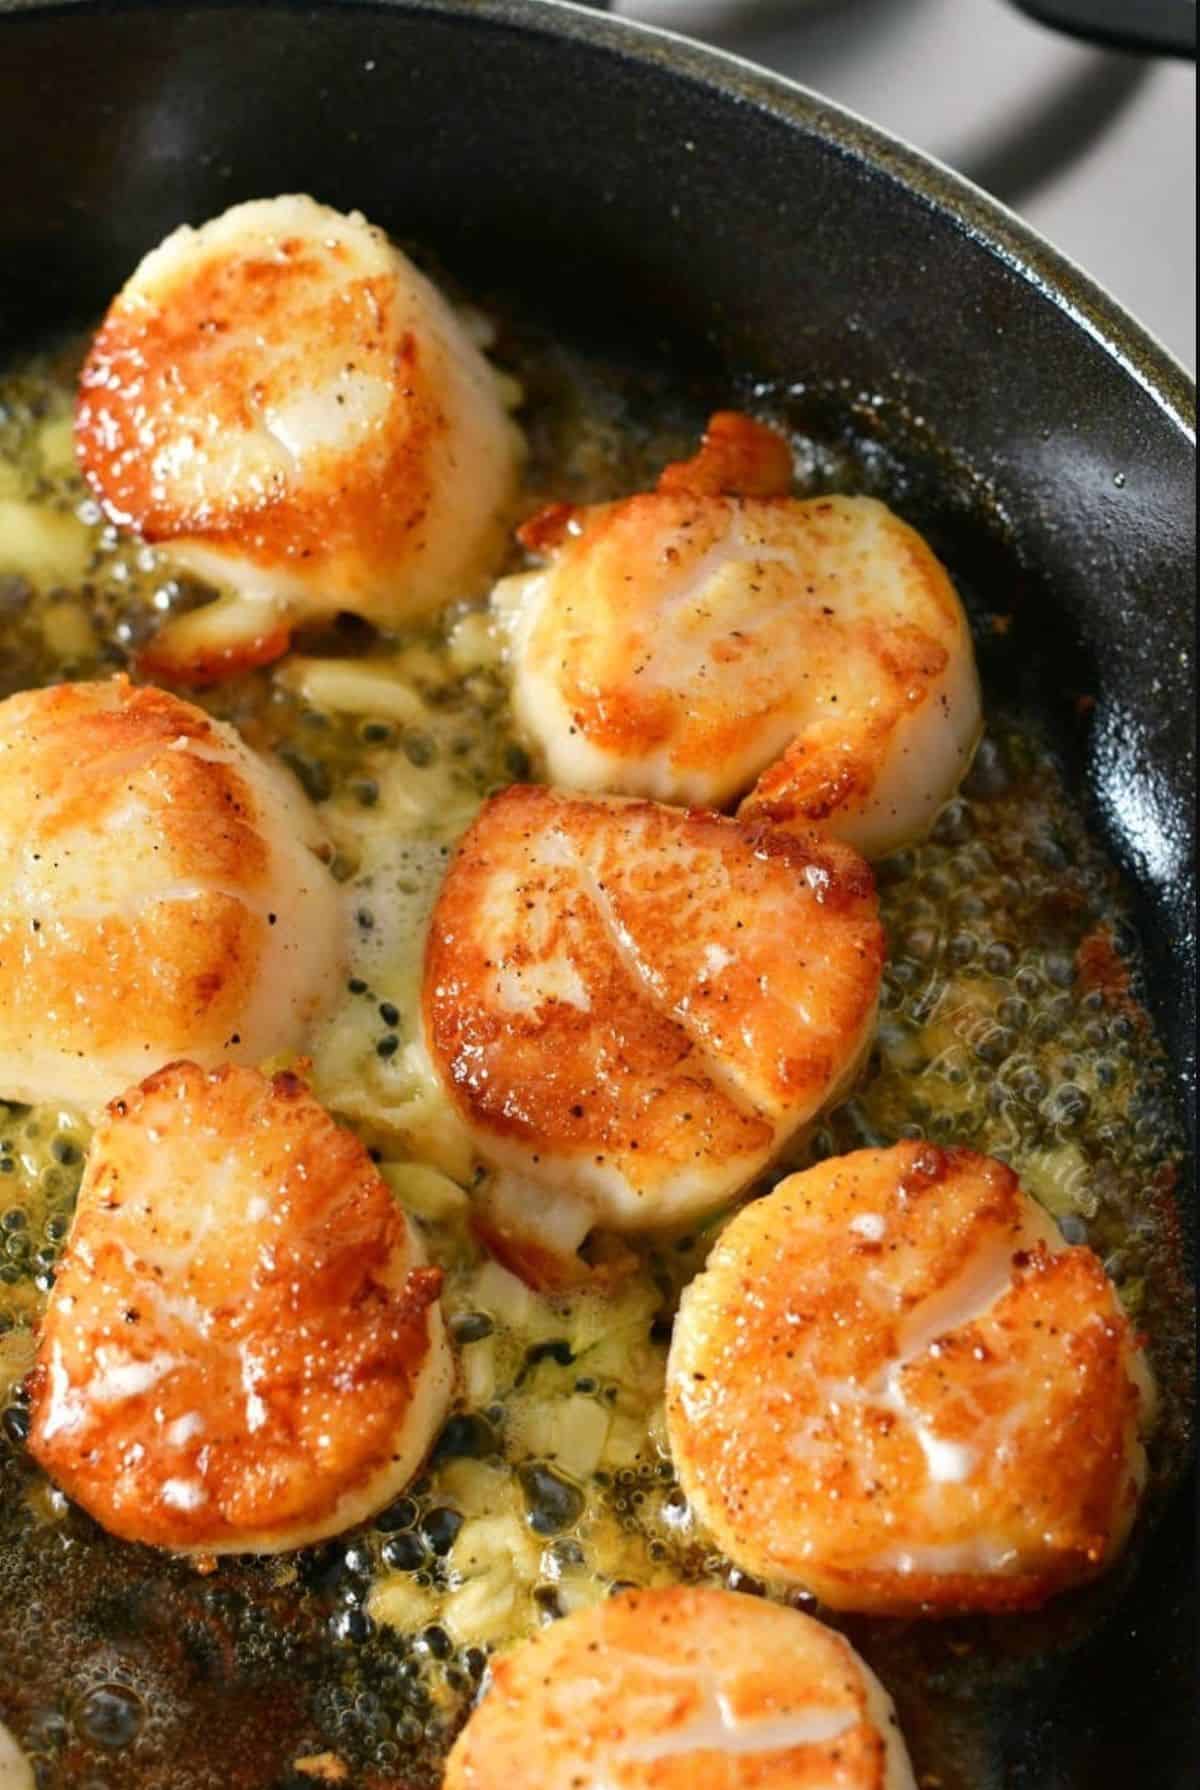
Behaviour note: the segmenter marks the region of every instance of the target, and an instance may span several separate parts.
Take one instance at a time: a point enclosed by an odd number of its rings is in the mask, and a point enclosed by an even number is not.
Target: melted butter
[[[372,1146],[446,1276],[444,1307],[462,1368],[461,1402],[435,1458],[398,1509],[335,1544],[276,1560],[224,1561],[213,1582],[105,1537],[48,1488],[19,1447],[19,1386],[77,1188],[87,1127],[70,1111],[0,1107],[0,1404],[16,1425],[0,1437],[0,1594],[13,1618],[0,1645],[0,1677],[18,1684],[38,1757],[57,1771],[66,1715],[118,1662],[160,1714],[119,1771],[132,1790],[169,1766],[181,1790],[224,1764],[207,1739],[205,1646],[233,1679],[268,1689],[277,1720],[253,1738],[266,1784],[295,1756],[330,1753],[362,1772],[429,1786],[490,1650],[627,1582],[744,1581],[699,1533],[672,1476],[661,1409],[667,1338],[678,1291],[701,1266],[722,1218],[684,1237],[639,1241],[615,1295],[537,1296],[478,1250],[468,1220],[477,1165],[423,1052],[417,1003],[425,928],[449,852],[489,791],[530,772],[510,717],[497,633],[482,611],[456,610],[430,628],[394,639],[339,626],[304,639],[290,660],[203,698],[306,787],[336,854],[349,956],[345,989],[310,1048],[315,1091]],[[777,1173],[832,1153],[919,1132],[1003,1155],[1053,1216],[1097,1247],[1150,1338],[1165,1396],[1156,1470],[1168,1477],[1184,1446],[1178,1389],[1188,1314],[1174,1273],[1169,1213],[1159,1196],[1176,1151],[1161,1059],[1130,1005],[1086,984],[1079,947],[1123,912],[1112,874],[1063,792],[1053,760],[1020,719],[995,713],[973,779],[926,844],[883,865],[879,885],[891,945],[878,1042],[858,1084]],[[120,669],[160,619],[204,595],[157,554],[106,526],[75,474],[69,446],[73,353],[32,362],[0,387],[0,692]],[[689,450],[697,417],[666,390],[578,360],[545,341],[513,351],[529,396],[530,497],[602,498],[637,486],[665,459]],[[863,480],[844,455],[801,441],[799,459],[816,490]],[[930,1432],[931,1473],[953,1480],[971,1464]],[[712,974],[724,967],[725,944],[709,944]],[[107,1615],[78,1622],[97,1594]]]

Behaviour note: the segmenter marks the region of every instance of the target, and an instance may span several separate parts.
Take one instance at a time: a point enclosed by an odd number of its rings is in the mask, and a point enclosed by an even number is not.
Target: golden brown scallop
[[[536,1790],[913,1790],[914,1781],[891,1701],[871,1671],[842,1636],[794,1610],[724,1590],[680,1587],[624,1593],[553,1624],[493,1663],[491,1684],[450,1753],[443,1790],[508,1790],[531,1783],[530,1761],[536,1759]]]
[[[1153,1394],[1140,1345],[1098,1260],[1087,1248],[1070,1248],[1005,1165],[969,1151],[913,1142],[833,1159],[786,1181],[734,1219],[682,1301],[668,1364],[668,1425],[677,1472],[695,1510],[730,1557],[751,1572],[806,1587],[832,1607],[881,1612],[1025,1609],[1102,1572],[1122,1545],[1132,1522],[1146,1470],[1142,1438]]]
[[[293,621],[346,609],[384,624],[397,624],[478,592],[496,566],[519,471],[522,438],[505,411],[495,376],[457,316],[430,282],[376,228],[300,195],[239,205],[198,229],[180,228],[143,260],[111,307],[89,353],[80,385],[76,435],[80,465],[112,520],[169,549],[176,562],[230,592],[225,600],[168,623],[147,651],[143,670],[166,681],[210,682],[284,651]]]
[[[33,1765],[4,1722],[0,1720],[0,1790],[37,1790]]]
[[[564,1261],[593,1226],[626,1232],[681,1223],[741,1191],[794,1133],[847,1086],[873,1030],[883,950],[872,875],[858,855],[837,842],[773,832],[707,813],[515,786],[488,801],[451,865],[434,912],[426,953],[423,1011],[431,1057],[484,1159],[499,1171],[492,1204],[498,1231]]]
[[[92,1141],[71,1235],[47,1310],[32,1378],[30,1451],[60,1487],[117,1536],[185,1553],[269,1552],[298,1547],[360,1522],[397,1495],[418,1468],[444,1415],[453,1375],[438,1304],[441,1271],[423,1266],[419,1242],[358,1139],[335,1124],[296,1076],[176,1063],[113,1102]]]
[[[965,773],[981,728],[980,698],[969,629],[953,585],[924,540],[885,506],[867,497],[792,498],[790,450],[781,436],[737,413],[718,413],[696,458],[667,468],[654,492],[582,509],[558,504],[521,530],[526,545],[546,558],[543,568],[502,581],[493,599],[509,626],[514,705],[519,720],[544,757],[551,780],[573,788],[725,807],[758,781],[746,807],[774,824],[822,829],[876,858],[924,834]]]
[[[337,887],[314,850],[320,839],[315,817],[293,778],[248,750],[233,731],[177,697],[119,679],[23,692],[0,703],[0,1099],[71,1102],[90,1110],[172,1056],[251,1061],[298,1046],[336,988],[342,954]]]

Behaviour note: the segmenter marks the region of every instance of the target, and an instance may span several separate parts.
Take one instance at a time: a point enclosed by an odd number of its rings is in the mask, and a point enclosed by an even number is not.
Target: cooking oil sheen
[[[673,1478],[662,1421],[664,1368],[674,1306],[729,1214],[683,1234],[634,1242],[637,1265],[613,1295],[539,1296],[479,1251],[469,1224],[473,1153],[417,1046],[422,931],[450,851],[488,793],[537,773],[512,721],[499,643],[484,611],[456,606],[428,629],[388,638],[346,620],[300,640],[290,658],[199,698],[293,772],[323,816],[345,893],[351,946],[344,993],[312,1046],[312,1083],[336,1114],[361,1133],[446,1274],[445,1308],[462,1366],[462,1396],[421,1479],[370,1526],[295,1556],[224,1561],[214,1573],[112,1540],[50,1487],[27,1458],[21,1382],[71,1214],[89,1134],[77,1112],[0,1105],[0,1676],[4,1714],[37,1766],[39,1784],[238,1790],[311,1783],[331,1768],[349,1785],[430,1787],[495,1649],[620,1587],[694,1579],[760,1591],[707,1544]],[[1053,751],[1029,718],[993,702],[973,772],[927,842],[877,869],[889,945],[878,1040],[858,1086],[770,1178],[840,1151],[922,1135],[1003,1156],[1073,1240],[1097,1249],[1146,1335],[1164,1399],[1152,1456],[1157,1485],[1167,1485],[1183,1457],[1189,1316],[1171,1192],[1178,1152],[1167,1070],[1137,999],[1137,953],[1118,879],[1067,793]],[[20,364],[0,384],[0,693],[125,669],[158,623],[206,596],[154,551],[109,527],[74,469],[70,417],[79,342]],[[690,449],[705,411],[684,382],[570,351],[538,331],[502,322],[497,353],[525,388],[528,502],[620,496]],[[1120,1590],[1122,1573],[1033,1617],[922,1625],[842,1622],[895,1694],[924,1782],[967,1790],[983,1756],[960,1712],[971,1683],[1084,1638]],[[869,489],[904,506],[904,474],[875,442],[797,432],[803,489]]]

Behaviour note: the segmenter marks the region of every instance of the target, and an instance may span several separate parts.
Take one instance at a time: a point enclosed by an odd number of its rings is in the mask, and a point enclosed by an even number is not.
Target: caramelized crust
[[[711,814],[573,797],[542,788],[514,787],[491,799],[459,848],[434,911],[426,957],[423,1007],[432,1057],[486,1160],[590,1206],[593,1223],[636,1229],[680,1220],[737,1192],[852,1075],[873,1023],[883,957],[871,871],[853,852],[834,843],[750,828]],[[541,1242],[550,1200],[532,1199],[533,1240]]]
[[[340,957],[335,885],[311,849],[318,835],[302,794],[282,772],[255,758],[234,733],[174,696],[118,680],[25,692],[0,704],[0,1097],[99,1104],[134,1076],[182,1050],[213,1060],[222,1054],[243,1060],[296,1046],[332,990]]]
[[[91,347],[80,383],[75,439],[82,469],[113,520],[170,549],[185,566],[238,592],[236,607],[197,612],[167,625],[145,659],[152,676],[211,682],[286,650],[289,618],[349,609],[387,623],[419,614],[477,591],[502,548],[506,511],[515,491],[521,443],[485,361],[437,290],[376,229],[299,196],[241,205],[198,230],[177,232],[143,261],[112,306]]]
[[[786,497],[791,491],[793,471],[792,456],[788,443],[779,432],[738,412],[724,411],[712,415],[697,453],[692,459],[667,466],[658,480],[658,491],[696,496],[724,496],[764,498]]]
[[[945,570],[919,535],[873,499],[836,497],[799,501],[787,495],[790,453],[781,436],[732,412],[718,414],[696,459],[666,469],[656,492],[582,509],[554,505],[520,531],[524,545],[550,559],[545,569],[502,581],[494,600],[509,622],[516,714],[545,757],[551,780],[573,788],[726,806],[758,780],[747,808],[772,824],[826,830],[875,857],[921,834],[954,790],[970,759],[981,723],[970,632]]]
[[[193,690],[206,689],[274,662],[289,650],[293,628],[272,609],[252,610],[237,596],[225,596],[177,618],[152,637],[135,657],[138,677],[170,684],[185,684]]]
[[[424,1267],[406,1220],[358,1140],[336,1125],[295,1076],[226,1067],[210,1073],[178,1062],[112,1103],[94,1136],[71,1235],[47,1312],[32,1380],[31,1453],[60,1486],[115,1535],[176,1550],[219,1552],[291,1548],[351,1525],[393,1496],[420,1462],[445,1407],[451,1374],[437,1307],[441,1271]]]
[[[622,1594],[554,1623],[493,1664],[491,1685],[450,1754],[443,1790],[506,1790],[529,1781],[528,1760],[537,1758],[537,1790],[574,1790],[603,1785],[611,1790],[831,1790],[913,1790],[914,1780],[889,1698],[845,1638],[797,1611],[717,1589],[672,1588]]]
[[[1150,1385],[1138,1343],[1098,1259],[1086,1248],[1065,1248],[1056,1229],[1002,1163],[963,1150],[908,1143],[831,1160],[784,1183],[735,1218],[683,1300],[668,1365],[668,1423],[676,1467],[693,1506],[730,1557],[751,1572],[805,1586],[833,1607],[884,1612],[1024,1609],[1102,1571],[1120,1547],[1132,1521],[1146,1467],[1140,1434],[1150,1414]]]

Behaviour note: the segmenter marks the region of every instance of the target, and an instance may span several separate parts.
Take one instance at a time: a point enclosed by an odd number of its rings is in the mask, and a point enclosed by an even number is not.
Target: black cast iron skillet
[[[784,381],[813,429],[856,429],[898,454],[937,537],[985,600],[1015,617],[997,672],[1055,731],[1072,777],[1133,885],[1147,954],[1147,998],[1178,1067],[1180,1101],[1191,1121],[1194,1012],[1192,677],[1194,391],[1178,366],[1100,291],[997,206],[938,167],[794,86],[682,42],[544,0],[324,0],[324,4],[0,0],[0,352],[97,313],[144,250],[183,219],[199,220],[245,197],[304,189],[430,244],[464,280],[521,292],[571,337],[606,340],[679,368]],[[1148,1542],[1136,1581],[1098,1641],[1043,1660],[1034,1673],[1002,1672],[944,1719],[960,1720],[981,1790],[1103,1790],[1104,1786],[1175,1790],[1196,1781],[1190,1499],[1182,1495]]]

